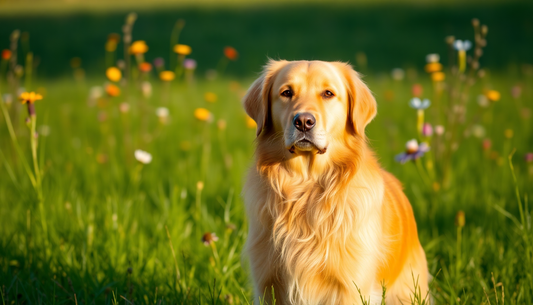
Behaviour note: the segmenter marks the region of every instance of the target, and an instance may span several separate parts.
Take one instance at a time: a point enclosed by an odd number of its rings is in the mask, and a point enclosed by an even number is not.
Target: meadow
[[[63,76],[46,77],[38,68],[23,35],[0,36],[7,42],[0,64],[0,222],[0,280],[1,304],[253,304],[246,262],[240,255],[248,231],[241,194],[246,171],[253,163],[255,127],[239,103],[267,54],[262,54],[243,64],[242,57],[250,59],[258,50],[241,55],[245,42],[217,44],[204,69],[187,60],[198,50],[186,27],[171,24],[165,47],[151,48],[150,37],[134,32],[131,42],[124,42],[127,31],[101,38],[100,50],[108,51],[74,60],[70,54],[59,57],[70,64]],[[385,72],[375,71],[360,50],[347,50],[324,59],[349,60],[366,71],[365,80],[378,101],[378,116],[367,128],[368,137],[383,166],[402,181],[416,217],[421,243],[425,250],[433,279],[430,285],[435,304],[533,304],[533,236],[530,199],[533,191],[533,67],[525,54],[508,66],[485,67],[485,57],[502,52],[490,48],[499,43],[482,31],[483,20],[473,28],[469,21],[456,27],[474,44],[465,54],[453,47],[455,39],[434,38],[431,53],[439,53],[441,58],[407,55],[415,64]],[[431,149],[422,157],[402,163],[397,160],[411,138],[428,144]],[[174,53],[174,44],[191,45],[193,54],[183,47]],[[125,22],[141,27],[143,19],[131,20]],[[148,48],[134,43],[146,39]],[[424,98],[431,100],[429,107],[422,106]],[[120,32],[118,25],[106,33]],[[164,64],[153,59],[164,55]],[[41,96],[23,95],[32,91]]]

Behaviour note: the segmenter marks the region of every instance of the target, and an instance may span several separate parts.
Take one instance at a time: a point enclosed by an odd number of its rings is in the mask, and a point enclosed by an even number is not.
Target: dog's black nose
[[[293,124],[298,130],[303,132],[306,131],[310,130],[315,126],[316,120],[314,116],[312,114],[308,113],[300,113],[296,115],[295,116],[293,120]]]

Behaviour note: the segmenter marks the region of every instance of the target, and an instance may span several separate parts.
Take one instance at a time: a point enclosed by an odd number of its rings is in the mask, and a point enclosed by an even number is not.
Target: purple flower
[[[418,159],[419,158],[423,156],[430,149],[427,143],[424,142],[419,145],[415,139],[411,140],[406,143],[406,151],[403,153],[399,154],[395,156],[395,160],[403,164],[409,161]]]
[[[196,60],[192,59],[185,59],[183,63],[184,68],[188,70],[192,70],[196,68],[197,64]]]
[[[158,57],[156,58],[155,58],[153,62],[155,67],[158,69],[163,68],[165,63],[163,58],[162,57]]]

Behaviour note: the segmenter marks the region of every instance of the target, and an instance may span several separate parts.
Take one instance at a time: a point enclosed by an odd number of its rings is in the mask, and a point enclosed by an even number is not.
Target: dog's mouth
[[[309,139],[304,136],[300,139],[294,142],[289,148],[289,152],[294,153],[297,151],[295,150],[304,151],[311,151],[316,150],[318,154],[323,154],[327,151],[327,147],[322,148],[320,147],[314,142],[310,139]]]

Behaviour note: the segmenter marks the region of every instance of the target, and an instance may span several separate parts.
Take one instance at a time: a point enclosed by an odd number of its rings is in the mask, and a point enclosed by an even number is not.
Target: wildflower
[[[42,95],[38,94],[37,94],[34,92],[24,92],[19,96],[19,100],[20,100],[22,104],[33,104],[35,101],[44,99],[43,98]]]
[[[212,92],[206,92],[204,95],[204,99],[208,102],[212,103],[216,102],[218,98],[216,94]]]
[[[113,84],[108,84],[105,88],[106,93],[111,97],[115,97],[119,96],[121,92],[119,87]]]
[[[169,70],[160,72],[159,76],[162,81],[170,82],[170,81],[174,80],[175,76],[175,73],[172,71],[167,71]]]
[[[257,128],[257,124],[251,117],[247,116],[246,119],[246,126],[251,129],[253,129]]]
[[[531,152],[527,153],[526,153],[524,157],[525,161],[528,163],[532,163],[533,161],[533,153]]]
[[[152,155],[149,153],[145,151],[138,149],[134,152],[135,159],[144,164],[148,164],[151,163],[152,159]]]
[[[419,145],[415,138],[411,140],[406,143],[406,151],[403,153],[396,155],[395,160],[403,164],[411,160],[415,160],[421,157],[428,151],[429,151],[429,146],[424,142]]]
[[[109,39],[106,42],[105,46],[105,50],[108,52],[113,52],[115,51],[117,47],[118,41],[113,40]]]
[[[116,33],[110,33],[108,36],[107,40],[109,41],[113,41],[117,43],[120,41],[120,35]]]
[[[482,146],[483,150],[487,151],[491,149],[492,143],[490,139],[484,139],[482,143]]]
[[[227,45],[224,49],[224,55],[230,60],[235,61],[238,57],[238,53],[235,48],[228,46]]]
[[[185,59],[183,63],[184,68],[188,70],[193,70],[197,67],[197,63],[196,60],[192,59]]]
[[[477,99],[478,105],[483,108],[484,108],[489,106],[489,101],[486,95],[479,95]]]
[[[213,243],[217,241],[218,241],[218,236],[217,238],[216,233],[208,233],[210,232],[206,233],[202,236],[202,241],[205,246],[208,246]]]
[[[129,50],[130,54],[138,55],[139,54],[143,54],[147,52],[149,48],[143,40],[139,40],[132,43]]]
[[[143,81],[141,85],[141,91],[143,95],[143,97],[147,99],[151,97],[152,93],[152,86],[150,82],[148,81]]]
[[[466,68],[466,51],[467,51],[472,47],[472,43],[470,41],[466,40],[463,41],[459,40],[455,40],[453,44],[453,47],[458,51],[459,69],[460,72],[464,72]]]
[[[200,191],[202,191],[204,187],[204,182],[202,181],[198,181],[196,187],[197,185],[197,189]]]
[[[220,130],[225,130],[227,125],[226,121],[222,119],[221,119],[217,121],[217,128]]]
[[[445,78],[445,73],[443,72],[435,72],[431,74],[431,78],[433,82],[440,82],[444,80]]]
[[[119,105],[119,111],[122,113],[128,113],[130,109],[130,105],[128,103],[124,102]]]
[[[422,132],[421,132],[424,137],[431,137],[433,133],[433,127],[428,123],[424,123],[422,128]]]
[[[504,136],[509,139],[511,139],[514,135],[514,133],[512,129],[506,129],[504,132]]]
[[[103,93],[103,88],[100,86],[95,86],[90,88],[89,93],[88,102],[89,106],[94,106],[99,98],[101,98]]]
[[[429,63],[438,63],[440,61],[440,57],[439,54],[431,53],[433,54],[428,54],[426,57],[426,62]]]
[[[499,100],[501,96],[499,92],[495,90],[490,90],[486,92],[485,95],[490,101],[495,102]]]
[[[409,103],[410,107],[411,107],[418,110],[423,110],[428,108],[431,104],[432,103],[428,100],[430,99],[425,99],[421,100],[420,98],[416,97],[415,97],[411,99]]]
[[[405,76],[405,71],[403,69],[399,68],[396,68],[391,71],[391,76],[394,80],[399,81],[403,80]]]
[[[438,72],[442,70],[442,64],[441,64],[437,62],[433,63],[430,63],[426,64],[425,69],[426,72],[429,73],[433,73]]]
[[[160,107],[156,109],[156,114],[162,124],[166,124],[169,115],[169,111],[168,108],[164,107]]]
[[[109,67],[106,71],[106,75],[109,80],[113,82],[119,82],[122,76],[121,70],[116,67]]]
[[[455,222],[456,226],[463,228],[465,224],[465,213],[461,210],[459,211],[458,211],[455,218]]]
[[[521,86],[517,85],[512,87],[511,92],[512,97],[516,99],[520,98],[522,90]]]
[[[192,52],[192,48],[190,46],[182,44],[176,44],[173,49],[173,51],[179,55],[183,55],[184,56],[188,55]]]
[[[139,70],[142,72],[147,73],[151,71],[152,69],[152,65],[149,63],[147,62],[143,62],[139,64]]]
[[[479,138],[483,138],[485,135],[485,128],[483,126],[479,125],[474,125],[471,130],[472,134],[476,137]]]
[[[419,97],[421,96],[423,92],[423,88],[422,85],[418,84],[414,84],[412,87],[412,93],[414,97]]]
[[[124,60],[120,59],[118,61],[117,59],[116,65],[119,69],[124,70],[126,67],[126,62]]]
[[[203,108],[198,108],[194,111],[194,115],[196,118],[197,119],[201,121],[211,121],[213,118],[213,116],[207,109]]]
[[[158,57],[154,59],[153,63],[156,69],[163,69],[164,67],[164,59],[160,57]]]
[[[11,57],[12,53],[9,49],[5,49],[3,50],[2,50],[1,54],[1,58],[4,60],[9,60]]]

